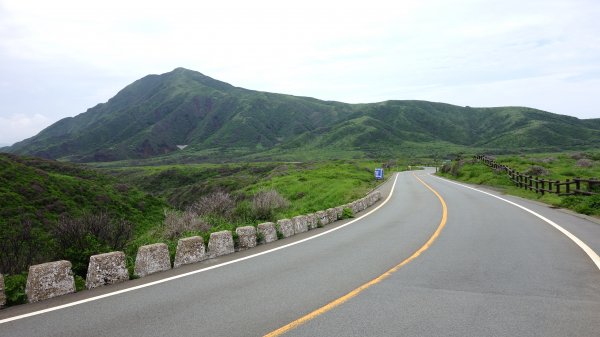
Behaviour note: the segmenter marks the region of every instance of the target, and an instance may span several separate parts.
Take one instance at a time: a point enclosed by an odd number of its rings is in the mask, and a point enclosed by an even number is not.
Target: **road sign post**
[[[374,173],[376,181],[377,180],[382,180],[384,176],[384,172],[383,168],[376,168]]]

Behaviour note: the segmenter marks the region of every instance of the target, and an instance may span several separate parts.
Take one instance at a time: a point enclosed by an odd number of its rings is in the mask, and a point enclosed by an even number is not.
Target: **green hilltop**
[[[77,116],[60,120],[35,136],[3,149],[8,152],[78,162],[97,162],[159,158],[173,162],[222,161],[309,160],[313,159],[394,157],[399,154],[438,157],[465,151],[484,151],[502,153],[526,150],[539,152],[596,147],[600,145],[600,119],[585,120],[522,107],[474,108],[422,101],[390,101],[368,104],[351,104],[249,90],[232,86],[194,71],[179,68],[161,75],[149,75],[127,86],[107,102],[96,106]],[[176,145],[188,145],[183,151]]]

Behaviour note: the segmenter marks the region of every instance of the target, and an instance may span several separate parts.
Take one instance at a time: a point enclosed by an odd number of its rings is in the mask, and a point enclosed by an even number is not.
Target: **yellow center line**
[[[309,321],[329,311],[355,297],[365,290],[387,278],[404,266],[419,256],[431,246],[438,237],[445,226],[447,221],[447,206],[444,200],[439,193],[413,173],[413,176],[427,188],[434,193],[439,200],[442,206],[442,217],[439,226],[427,242],[409,257],[383,274],[353,290],[347,294],[304,316],[284,326],[263,336],[266,337],[273,337],[280,336],[285,333],[292,330]]]

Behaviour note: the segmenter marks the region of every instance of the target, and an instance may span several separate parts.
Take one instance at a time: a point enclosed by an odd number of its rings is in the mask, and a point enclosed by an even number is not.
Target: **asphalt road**
[[[210,270],[88,302],[0,324],[0,336],[261,336],[284,326],[344,296],[358,287],[371,281],[410,257],[427,242],[441,225],[445,225],[435,240],[422,253],[389,276],[341,304],[286,332],[289,336],[600,336],[600,271],[589,256],[570,239],[544,221],[521,209],[485,194],[419,172],[415,174],[438,192],[447,205],[447,220],[442,224],[442,202],[409,171],[398,175],[395,189],[389,201],[376,211],[355,223],[329,226],[255,249],[123,284],[61,297],[40,303],[0,310],[0,322],[6,318],[145,284],[162,278],[206,268]],[[592,250],[600,253],[600,223],[517,198],[505,197],[549,218],[587,243]],[[305,241],[299,241],[334,228],[338,230]],[[299,243],[271,252],[267,251],[293,242]],[[385,196],[391,189],[391,181],[382,188]],[[245,260],[232,262],[242,256]]]

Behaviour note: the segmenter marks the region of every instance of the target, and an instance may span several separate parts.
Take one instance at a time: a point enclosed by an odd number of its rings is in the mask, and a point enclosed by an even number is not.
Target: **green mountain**
[[[422,101],[391,101],[369,104],[351,104],[249,90],[235,87],[190,70],[179,68],[161,75],[149,75],[129,85],[106,103],[100,104],[75,117],[62,119],[33,137],[3,149],[9,152],[71,161],[92,162],[152,158],[158,156],[166,156],[176,161],[185,161],[297,159],[393,156],[402,153],[442,155],[457,151],[490,151],[503,152],[520,150],[547,151],[600,145],[600,120],[584,120],[523,107],[474,108]],[[188,145],[182,151],[177,145]]]

